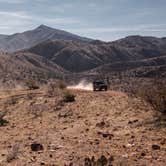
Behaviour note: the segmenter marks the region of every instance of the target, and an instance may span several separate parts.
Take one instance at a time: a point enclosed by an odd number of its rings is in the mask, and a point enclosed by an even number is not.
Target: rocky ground
[[[126,165],[133,166],[165,166],[166,164],[166,124],[158,120],[157,115],[150,106],[139,99],[129,97],[125,94],[118,92],[111,91],[105,92],[97,92],[74,90],[69,90],[76,95],[75,102],[67,103],[62,101],[62,91],[58,91],[57,94],[52,97],[48,96],[45,90],[25,91],[16,91],[0,92],[0,111],[6,115],[2,118],[8,122],[0,126],[0,165],[5,166],[36,166],[40,165],[55,166],[62,166],[66,165],[83,166],[88,159],[94,157],[97,161],[103,154],[109,161],[109,165],[122,166]]]

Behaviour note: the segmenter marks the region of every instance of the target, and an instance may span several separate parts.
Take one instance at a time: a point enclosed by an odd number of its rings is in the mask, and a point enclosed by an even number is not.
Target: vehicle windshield
[[[104,82],[102,81],[97,81],[93,83],[99,85],[101,84],[104,84]]]

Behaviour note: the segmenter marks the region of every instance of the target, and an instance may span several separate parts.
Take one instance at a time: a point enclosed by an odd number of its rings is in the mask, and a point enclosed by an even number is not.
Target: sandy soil
[[[125,165],[134,166],[154,166],[166,166],[166,131],[165,124],[161,124],[157,119],[156,115],[150,106],[138,99],[129,97],[123,93],[110,91],[106,92],[98,92],[71,90],[76,96],[76,101],[72,103],[61,103],[62,97],[61,93],[53,97],[48,97],[45,92],[41,90],[35,91],[16,91],[13,93],[1,94],[0,99],[0,112],[6,112],[5,118],[9,123],[0,127],[0,165],[19,166],[37,166],[41,165],[54,166],[62,166],[65,164],[73,163],[74,166],[83,166],[85,157],[90,157],[94,156],[96,159],[103,155],[113,158],[112,164],[121,166]],[[35,142],[42,145],[44,149],[40,151],[35,152],[31,150],[31,144]],[[153,145],[158,145],[157,149],[152,148]]]

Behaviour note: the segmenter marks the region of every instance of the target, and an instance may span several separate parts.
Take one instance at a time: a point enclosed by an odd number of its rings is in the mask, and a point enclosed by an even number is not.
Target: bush
[[[30,90],[40,89],[39,88],[39,87],[36,81],[32,79],[30,79],[26,81],[25,84],[28,88]]]
[[[8,121],[4,119],[4,116],[7,114],[3,113],[0,113],[0,126],[3,126],[8,123]]]
[[[140,90],[138,90],[137,95],[142,98],[146,101],[151,104],[151,105],[155,110],[160,112],[162,113],[166,113],[166,84],[165,86],[164,82],[160,81],[154,81],[152,84],[152,85],[145,87]]]
[[[76,96],[68,91],[66,92],[65,93],[63,99],[64,102],[74,102],[75,100],[75,98]]]

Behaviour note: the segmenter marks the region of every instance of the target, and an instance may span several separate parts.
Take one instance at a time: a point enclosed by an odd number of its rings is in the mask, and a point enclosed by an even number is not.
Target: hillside
[[[56,29],[43,25],[40,26],[33,30],[28,31],[21,33],[17,33],[12,35],[8,35],[4,36],[5,35],[0,36],[0,50],[6,51],[9,52],[13,52],[27,48],[29,48],[39,43],[49,40],[73,40],[79,42],[84,42],[91,41],[90,39],[82,37],[79,36],[68,32]]]
[[[23,75],[28,75],[27,68],[37,75],[43,79],[58,76],[62,77],[65,73],[66,77],[74,80],[83,77],[89,77],[99,75],[106,75],[111,77],[118,74],[125,75],[127,78],[132,77],[152,77],[161,76],[164,78],[166,74],[166,61],[165,57],[166,53],[166,38],[147,37],[141,36],[129,36],[125,38],[115,41],[111,42],[105,42],[97,40],[91,40],[87,38],[83,38],[73,34],[42,25],[37,28],[33,30],[22,33],[15,34],[10,36],[2,35],[0,37],[0,50],[4,48],[4,50],[9,51],[16,51],[16,53],[10,53],[11,57],[13,56],[12,65],[17,67],[12,71],[16,71],[18,66],[26,66],[26,69],[22,71]],[[35,63],[28,64],[24,65],[25,61],[29,61],[27,57],[34,59],[35,57]],[[19,58],[22,54],[25,60]],[[43,61],[48,61],[50,64],[43,63]],[[15,54],[19,55],[18,60]],[[12,79],[17,77],[19,77],[15,75]],[[44,70],[44,75],[42,74]],[[73,74],[75,75],[73,79]],[[39,67],[39,63],[41,63]]]
[[[60,67],[54,63],[40,56],[34,54],[21,52],[19,53],[12,54],[0,53],[0,85],[5,84],[9,84],[9,86],[11,86],[10,83],[12,81],[22,81],[29,78],[33,78],[41,82],[51,77],[51,78],[55,78],[62,77],[62,76],[65,71]]]
[[[0,40],[5,38],[6,37],[8,36],[6,35],[0,35]]]
[[[66,103],[62,101],[63,93],[64,92],[56,90],[56,96],[50,98],[44,89],[34,91],[22,91],[0,92],[0,109],[6,113],[4,119],[8,121],[5,126],[0,126],[0,135],[4,135],[0,139],[0,165],[6,166],[21,165],[29,165],[33,166],[40,165],[62,165],[72,163],[80,166],[85,164],[85,158],[91,158],[94,156],[96,160],[103,155],[107,158],[112,165],[166,165],[165,157],[166,153],[165,149],[166,147],[165,123],[158,121],[155,113],[150,106],[138,99],[129,97],[125,94],[118,92],[110,91],[106,92],[76,91],[71,90],[76,96],[76,101],[72,103]],[[39,150],[33,152],[30,146],[34,143],[38,143],[43,147]]]
[[[128,66],[128,68],[148,66],[156,65],[155,61],[159,65],[165,65],[166,63],[164,55],[166,55],[166,40],[163,38],[146,37],[136,36],[132,36],[113,42],[108,42],[108,43],[100,41],[93,41],[89,43],[82,43],[67,41],[48,41],[35,46],[28,50],[28,51],[39,55],[45,57],[54,62],[65,69],[72,72],[82,72],[93,69],[99,67],[102,69],[106,65],[114,66],[119,64],[120,70],[122,70]]]
[[[141,77],[142,76],[152,77],[156,75],[157,76],[161,76],[165,77],[166,75],[166,56],[160,56],[158,57],[152,58],[140,60],[124,62],[110,63],[103,65],[97,68],[93,69],[90,71],[87,72],[90,73],[97,73],[101,72],[106,74],[110,74],[115,72],[119,72],[126,73],[124,72],[132,73],[134,73],[130,75],[135,76],[133,75]],[[147,72],[147,74],[146,75],[143,73]]]

